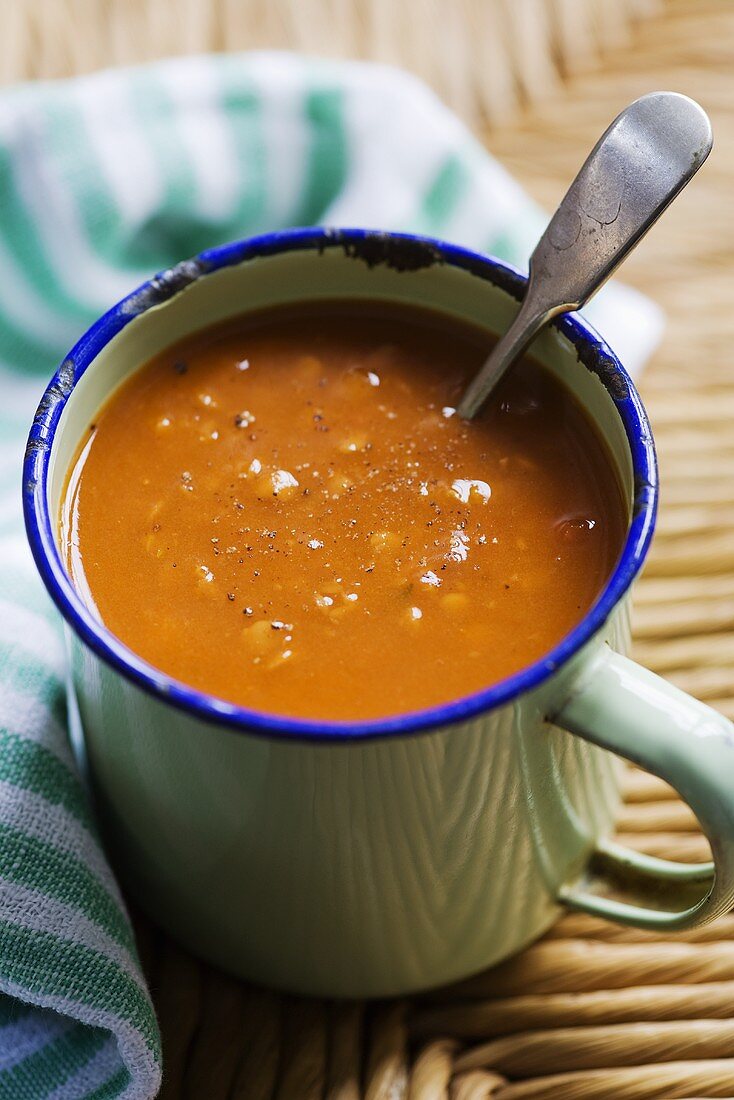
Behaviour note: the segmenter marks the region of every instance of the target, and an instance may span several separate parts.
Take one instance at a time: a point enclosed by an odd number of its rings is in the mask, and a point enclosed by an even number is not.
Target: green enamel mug
[[[242,977],[302,993],[335,996],[387,996],[452,982],[508,957],[545,931],[565,908],[666,933],[704,923],[730,908],[734,898],[734,738],[731,723],[626,658],[630,588],[645,558],[654,527],[657,487],[654,447],[645,413],[631,381],[609,347],[577,315],[558,320],[533,344],[533,354],[573,391],[605,441],[626,497],[630,525],[621,558],[595,606],[544,660],[476,694],[419,712],[351,723],[302,721],[249,711],[190,689],[147,664],[109,633],[69,582],[59,549],[57,518],[68,465],[98,408],[129,373],[171,344],[198,330],[249,311],[281,303],[356,298],[411,304],[500,333],[508,326],[524,293],[525,277],[498,261],[429,239],[354,230],[291,230],[211,250],[153,278],[108,312],[77,344],[49,384],[29,437],[24,480],[27,531],[39,571],[66,621],[74,701],[83,732],[87,765],[110,853],[127,891],[150,916],[195,953]],[[712,863],[685,865],[642,856],[610,841],[619,800],[620,758],[631,760],[671,783],[692,808],[712,848]]]

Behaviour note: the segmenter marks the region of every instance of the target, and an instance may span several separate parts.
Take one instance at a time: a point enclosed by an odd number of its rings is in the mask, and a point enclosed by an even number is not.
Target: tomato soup
[[[111,631],[149,663],[196,689],[248,708],[311,719],[367,719],[430,707],[483,689],[541,658],[573,628],[595,602],[621,551],[628,521],[612,462],[586,415],[562,385],[531,359],[511,371],[477,420],[465,423],[454,412],[461,392],[488,352],[491,341],[478,330],[420,311],[365,303],[313,304],[261,313],[196,335],[144,365],[117,390],[95,418],[70,471],[61,517],[62,545],[75,586]]]

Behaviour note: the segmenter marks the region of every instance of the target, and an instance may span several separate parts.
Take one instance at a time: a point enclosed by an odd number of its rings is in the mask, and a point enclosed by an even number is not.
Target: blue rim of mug
[[[528,278],[511,265],[446,242],[422,236],[357,229],[308,228],[284,230],[216,247],[153,277],[111,308],[83,335],[55,373],[40,402],[29,435],[23,469],[23,503],[27,535],[38,570],[55,604],[78,637],[101,659],[141,689],[199,719],[243,733],[333,742],[419,733],[465,721],[504,704],[542,684],[581,649],[587,641],[601,629],[642,567],[654,530],[657,501],[657,466],[653,440],[644,407],[630,378],[608,344],[577,314],[567,314],[552,324],[575,347],[582,362],[599,376],[616,405],[627,439],[633,465],[634,497],[630,527],[620,559],[600,596],[583,620],[540,660],[490,687],[444,704],[382,718],[353,721],[320,721],[294,718],[247,709],[200,692],[164,674],[131,651],[94,616],[77,593],[65,569],[56,541],[47,490],[53,441],[62,412],[78,380],[110,340],[141,313],[168,300],[195,281],[220,269],[283,252],[303,250],[321,252],[335,248],[372,266],[383,263],[408,273],[437,263],[458,267],[491,283],[520,300]]]

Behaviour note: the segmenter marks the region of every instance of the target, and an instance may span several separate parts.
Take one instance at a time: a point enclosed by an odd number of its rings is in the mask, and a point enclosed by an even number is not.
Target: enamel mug
[[[452,982],[496,963],[535,939],[568,907],[611,920],[666,932],[702,924],[728,909],[734,899],[734,730],[730,722],[627,659],[629,594],[650,544],[656,510],[656,462],[649,424],[634,386],[610,348],[575,314],[557,321],[534,342],[533,354],[574,392],[605,441],[625,494],[630,526],[619,562],[592,610],[544,659],[482,692],[422,711],[354,723],[304,721],[249,711],[193,690],[145,663],[107,630],[69,581],[59,549],[57,520],[67,469],[97,409],[130,372],[185,336],[248,311],[283,303],[356,298],[413,304],[499,333],[508,327],[525,289],[525,277],[499,262],[441,242],[365,231],[309,229],[282,232],[214,249],[156,276],[117,305],[86,333],[59,368],[39,406],[30,434],[23,478],[27,531],[40,574],[66,621],[70,663],[88,768],[110,854],[127,891],[150,916],[192,951],[242,977],[300,993],[330,996],[387,996]],[[712,847],[713,863],[683,865],[642,856],[610,841],[619,800],[620,756],[669,781],[693,809]]]

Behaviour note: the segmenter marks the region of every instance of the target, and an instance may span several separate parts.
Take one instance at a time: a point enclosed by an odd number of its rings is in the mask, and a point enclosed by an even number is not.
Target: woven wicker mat
[[[164,1032],[165,1100],[478,1100],[489,1096],[504,1100],[634,1100],[681,1097],[734,1097],[734,916],[695,933],[667,938],[611,927],[581,916],[566,916],[541,942],[472,985],[471,996],[442,996],[414,1003],[332,1004],[287,998],[249,988],[197,962],[148,925],[140,926],[140,944]],[[545,206],[552,208],[602,127],[627,101],[653,88],[675,88],[697,97],[712,114],[717,144],[709,163],[626,268],[626,278],[661,302],[670,315],[667,336],[641,385],[658,441],[662,475],[662,511],[656,544],[637,597],[635,657],[734,717],[734,367],[730,360],[730,337],[734,332],[734,222],[730,211],[734,166],[734,6],[706,1],[666,4],[664,15],[639,29],[633,49],[614,54],[604,71],[578,76],[561,96],[533,109],[515,127],[491,134],[489,145]],[[709,857],[689,810],[663,784],[631,771],[619,828],[623,842],[656,855],[685,859]]]
[[[416,1003],[361,1005],[301,1001],[247,988],[190,958],[153,928],[140,924],[140,945],[164,1032],[165,1100],[460,1100],[542,1098],[589,1100],[734,1096],[734,916],[696,933],[666,939],[615,928],[578,916],[567,916],[538,944],[472,985],[471,996],[443,995]],[[674,88],[698,97],[713,116],[717,146],[705,169],[624,270],[627,279],[654,296],[669,311],[669,333],[641,385],[658,440],[663,484],[662,512],[655,548],[639,590],[635,622],[636,657],[734,717],[734,399],[734,367],[730,360],[730,336],[734,331],[734,220],[731,215],[734,157],[734,6],[721,0],[672,1],[655,20],[640,27],[632,47],[612,55],[603,71],[577,75],[567,89],[525,115],[517,126],[488,136],[490,147],[548,208],[552,208],[603,126],[631,98],[655,88]],[[623,842],[657,855],[683,859],[708,858],[690,812],[663,784],[631,771],[619,827]]]

